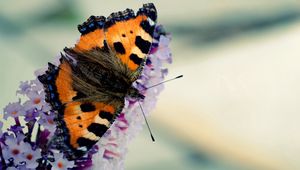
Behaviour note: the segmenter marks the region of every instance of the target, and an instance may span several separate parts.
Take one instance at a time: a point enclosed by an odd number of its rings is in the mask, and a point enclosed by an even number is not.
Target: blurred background
[[[169,78],[182,74],[184,78],[171,83],[165,84],[165,89],[159,99],[157,107],[149,118],[157,142],[153,145],[146,129],[129,145],[129,151],[126,162],[126,170],[170,170],[294,170],[300,169],[300,45],[300,1],[294,0],[255,0],[251,1],[235,0],[201,0],[163,1],[153,0],[158,10],[159,22],[173,35],[172,48],[174,63],[169,66]],[[101,0],[87,0],[83,1],[75,0],[29,0],[25,1],[12,0],[0,2],[0,84],[0,107],[3,108],[6,104],[17,100],[15,93],[20,81],[30,80],[34,78],[34,71],[45,66],[47,62],[52,60],[65,46],[72,46],[78,38],[77,24],[81,23],[91,15],[108,15],[112,12],[130,8],[137,10],[146,1],[124,0],[105,1]]]

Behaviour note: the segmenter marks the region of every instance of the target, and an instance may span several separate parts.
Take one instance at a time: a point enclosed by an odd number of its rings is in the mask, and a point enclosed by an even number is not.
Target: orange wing
[[[57,118],[57,128],[61,130],[57,135],[61,137],[60,145],[64,145],[69,149],[64,150],[67,155],[68,159],[74,159],[84,155],[94,144],[98,142],[100,138],[107,130],[111,125],[116,116],[120,111],[120,107],[124,107],[111,104],[106,104],[102,102],[79,102],[74,100],[82,98],[82,93],[77,91],[74,88],[74,83],[79,83],[74,81],[74,75],[70,62],[63,55],[59,67],[53,65],[49,63],[49,67],[47,73],[39,77],[39,79],[44,85],[47,93],[46,99],[52,106],[52,108],[58,111]]]
[[[119,56],[122,62],[128,66],[130,70],[135,71],[145,60],[146,56],[150,50],[153,38],[152,37],[153,32],[155,27],[156,15],[156,10],[153,4],[145,4],[138,12],[136,16],[133,11],[134,10],[128,9],[122,12],[113,13],[107,18],[107,22],[105,24],[105,38],[109,47]]]
[[[81,52],[88,51],[92,49],[97,47],[101,48],[105,48],[107,43],[108,47],[117,54],[123,63],[127,65],[130,70],[135,71],[145,60],[146,56],[151,48],[152,40],[153,40],[152,35],[154,31],[156,19],[157,17],[156,10],[153,4],[149,3],[144,5],[143,8],[140,8],[136,16],[133,10],[127,8],[125,11],[121,12],[112,13],[107,19],[102,16],[91,16],[87,21],[77,27],[82,34],[79,40],[75,45],[74,50]]]
[[[64,105],[63,119],[69,132],[70,138],[70,145],[74,148],[87,147],[88,150],[91,146],[97,142],[110,126],[110,122],[111,122],[114,116],[116,109],[112,105],[108,105],[100,102],[85,102],[87,103],[79,102],[74,102],[74,98],[80,93],[73,90],[73,83],[71,66],[64,59],[59,67],[60,70],[56,79],[56,83],[57,91],[59,99]]]
[[[105,39],[104,35],[104,31],[103,29],[106,19],[104,16],[100,16],[94,17],[96,16],[91,16],[87,21],[80,25],[78,25],[78,29],[81,34],[82,34],[79,40],[75,45],[74,49],[77,51],[82,51],[82,52],[90,50],[97,47],[102,48],[104,47],[104,39]]]
[[[89,149],[98,141],[111,125],[111,121],[115,112],[115,108],[112,106],[97,102],[87,103],[74,102],[66,105],[64,112],[63,119],[69,132],[70,137],[69,142],[72,147],[77,149],[85,146],[87,151]]]

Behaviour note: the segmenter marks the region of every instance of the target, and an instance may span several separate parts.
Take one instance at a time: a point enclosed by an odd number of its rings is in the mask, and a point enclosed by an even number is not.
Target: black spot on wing
[[[145,32],[146,32],[152,37],[154,32],[155,26],[156,25],[151,26],[149,22],[146,20],[145,20],[141,22],[140,25]]]
[[[132,60],[135,64],[140,65],[143,61],[143,59],[138,57],[136,54],[132,54],[129,56],[130,60]]]
[[[81,111],[84,112],[91,112],[96,110],[96,107],[91,103],[84,103],[80,105]]]
[[[148,41],[144,40],[141,36],[137,36],[135,42],[136,46],[145,54],[147,54],[149,52],[151,45],[152,44]]]
[[[80,147],[84,147],[85,146],[89,149],[96,143],[98,142],[96,141],[95,141],[82,137],[81,137],[77,139],[77,142]]]
[[[125,49],[122,43],[120,42],[116,42],[113,44],[115,49],[117,53],[124,54],[126,53]]]
[[[107,43],[105,39],[103,42],[104,45],[103,50],[107,52],[109,51],[109,48]]]
[[[77,96],[75,96],[71,99],[76,100],[81,99],[84,98],[88,97],[84,94],[78,91],[76,95]]]
[[[106,120],[111,121],[113,118],[113,114],[109,112],[101,111],[100,110],[99,116],[103,119],[108,119]]]
[[[96,136],[101,137],[102,137],[102,136],[107,130],[109,128],[104,125],[96,123],[92,123],[92,124],[88,126],[88,131],[89,131],[95,134]]]

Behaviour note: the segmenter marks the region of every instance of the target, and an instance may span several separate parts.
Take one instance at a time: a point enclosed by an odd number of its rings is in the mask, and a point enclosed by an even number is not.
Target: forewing
[[[108,17],[105,26],[105,38],[109,48],[116,53],[121,60],[132,72],[136,71],[141,66],[142,66],[151,47],[152,42],[153,38],[152,37],[154,30],[157,16],[155,7],[151,2],[150,4],[146,4],[141,8],[139,10],[136,15],[131,9],[126,9],[125,11],[113,13]]]
[[[104,28],[104,25],[106,21],[106,18],[103,16],[92,16],[83,23],[84,24],[78,25],[78,29],[81,34],[80,38],[76,44],[75,45],[74,49],[77,51],[82,51],[82,52],[90,50],[94,48],[104,48],[105,44]]]

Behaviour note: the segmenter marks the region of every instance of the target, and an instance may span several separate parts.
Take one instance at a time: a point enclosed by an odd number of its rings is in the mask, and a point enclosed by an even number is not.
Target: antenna
[[[140,107],[145,121],[148,128],[148,130],[150,134],[152,141],[155,142],[155,140],[152,133],[149,125],[147,120],[143,109],[139,101],[138,102]]]
[[[171,79],[166,80],[157,84],[153,85],[149,87],[146,87],[146,89],[149,89],[162,84],[176,79],[184,77],[182,76],[184,75],[180,75],[176,77]]]
[[[146,117],[142,106],[140,102],[138,100],[138,103],[140,107],[145,121],[149,132],[151,137],[152,141],[155,142],[155,140],[152,133]],[[146,88],[147,89],[149,89],[162,84],[176,79],[184,77],[182,76],[184,75],[180,75],[176,77],[168,80],[166,80],[157,84],[151,86]]]

